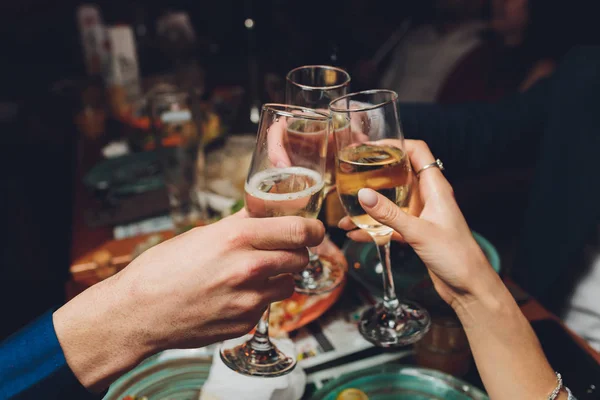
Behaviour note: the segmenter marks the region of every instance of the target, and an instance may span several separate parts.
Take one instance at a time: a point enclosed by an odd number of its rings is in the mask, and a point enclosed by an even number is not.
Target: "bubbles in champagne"
[[[322,205],[324,181],[322,176],[316,171],[301,167],[288,167],[286,168],[274,168],[259,172],[251,177],[245,185],[245,194],[246,207],[250,215],[254,217],[301,216],[315,219]]]

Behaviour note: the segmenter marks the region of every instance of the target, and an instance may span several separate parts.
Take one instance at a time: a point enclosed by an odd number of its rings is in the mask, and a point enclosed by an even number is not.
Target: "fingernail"
[[[377,197],[375,191],[374,191],[370,189],[364,189],[364,188],[359,190],[358,194],[358,198],[361,204],[368,207],[374,207],[377,203]]]
[[[276,162],[276,168],[283,168],[287,167],[287,164],[280,160]]]

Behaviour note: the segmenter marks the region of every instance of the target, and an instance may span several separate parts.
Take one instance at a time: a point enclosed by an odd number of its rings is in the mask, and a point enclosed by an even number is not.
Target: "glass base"
[[[244,375],[260,377],[275,377],[284,375],[289,373],[296,367],[296,359],[287,356],[283,353],[274,345],[264,350],[256,350],[251,347],[250,340],[242,344],[229,349],[221,348],[220,355],[222,360],[226,366],[235,371]]]
[[[431,323],[430,315],[426,310],[415,303],[405,301],[400,304],[396,311],[385,308],[382,302],[364,312],[359,323],[359,331],[365,339],[379,347],[397,347],[412,344],[420,340],[429,330]]]
[[[343,282],[345,275],[345,268],[341,265],[332,261],[324,257],[320,257],[316,260],[311,262],[311,266],[295,276],[295,291],[302,294],[309,295],[317,295],[333,291],[336,288]]]

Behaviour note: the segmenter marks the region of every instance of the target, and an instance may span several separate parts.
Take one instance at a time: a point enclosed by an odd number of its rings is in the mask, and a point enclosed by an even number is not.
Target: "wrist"
[[[463,325],[467,328],[489,318],[506,318],[521,317],[522,314],[514,299],[498,275],[489,267],[490,274],[481,274],[479,278],[472,281],[470,289],[456,294],[451,303],[451,305]]]
[[[130,300],[118,290],[118,275],[92,286],[59,309],[53,315],[55,331],[69,367],[82,385],[94,392],[103,390],[116,378],[136,365],[153,352],[151,348],[140,342],[140,334],[136,330],[136,325],[131,314]]]

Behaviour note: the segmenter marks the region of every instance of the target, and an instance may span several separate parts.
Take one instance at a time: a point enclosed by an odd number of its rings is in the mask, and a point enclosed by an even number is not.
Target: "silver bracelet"
[[[547,400],[555,400],[558,396],[563,388],[563,382],[561,374],[557,372],[555,372],[557,379],[557,386],[547,398]]]
[[[568,394],[568,400],[576,400],[575,396],[572,393],[569,389],[570,388],[566,387],[565,388]]]

